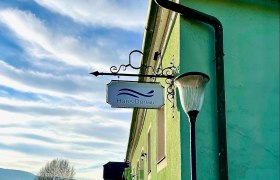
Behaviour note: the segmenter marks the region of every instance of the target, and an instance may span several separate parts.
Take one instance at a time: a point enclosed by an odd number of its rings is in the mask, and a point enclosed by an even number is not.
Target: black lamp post
[[[195,124],[197,116],[200,110],[203,103],[204,95],[204,91],[205,87],[209,80],[209,76],[203,73],[199,72],[189,72],[178,76],[175,80],[175,84],[179,90],[180,100],[184,111],[187,115],[190,123],[190,143],[191,165],[191,180],[196,180],[196,153],[195,132]]]

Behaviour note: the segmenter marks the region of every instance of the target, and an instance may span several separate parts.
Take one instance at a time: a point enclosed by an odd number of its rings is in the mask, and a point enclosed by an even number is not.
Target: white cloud
[[[100,102],[104,101],[105,93],[104,95],[105,85],[100,84],[98,79],[94,78],[89,75],[85,76],[77,75],[55,75],[33,71],[28,70],[18,69],[0,60],[0,72],[1,70],[0,79],[0,85],[6,86],[15,89],[27,92],[32,92],[38,94],[46,94],[46,95],[62,97],[66,98],[67,96],[86,101],[91,101]],[[91,85],[95,84],[95,86]]]
[[[74,164],[77,171],[77,178],[82,177],[92,179],[89,175],[97,175],[95,177],[102,175],[94,172],[96,171],[90,167],[106,163],[111,160],[121,161],[124,157],[123,153],[126,147],[126,137],[116,140],[110,133],[112,127],[115,134],[123,134],[127,129],[130,123],[112,119],[108,119],[103,114],[101,119],[94,117],[95,111],[91,117],[52,117],[41,115],[39,117],[17,113],[8,112],[0,110],[1,118],[0,129],[0,153],[6,157],[1,159],[0,167],[26,170],[34,173],[38,172],[39,168],[43,166],[43,162],[57,157],[69,159]],[[26,102],[1,98],[0,101],[4,104],[15,105],[19,102],[19,106],[30,106],[37,105],[33,102]],[[43,103],[38,103],[38,106],[47,106]],[[99,130],[105,134],[97,132]],[[83,169],[88,169],[88,171],[83,171]],[[13,162],[10,161],[15,158]]]
[[[130,122],[128,120],[130,115],[128,110],[113,110],[109,107],[98,107],[91,104],[83,105],[78,102],[74,105],[66,102],[55,101],[51,101],[31,100],[33,99],[25,100],[21,100],[11,97],[0,97],[1,119],[3,120],[0,125],[12,123],[9,121],[20,119],[22,125],[26,124],[30,124],[29,129],[33,126],[38,127],[39,124],[42,127],[52,127],[60,129],[64,134],[64,130],[71,129],[76,136],[76,133],[87,135],[92,135],[90,129],[94,131],[95,129],[97,135],[103,135],[102,133],[104,129],[114,129],[114,131],[123,131],[129,127]],[[41,119],[36,118],[39,114]],[[110,136],[106,136],[103,136],[110,139]],[[20,132],[14,130],[10,132]],[[106,121],[103,121],[105,117]],[[67,126],[64,124],[67,123]],[[118,115],[116,118],[116,114]]]
[[[33,14],[31,12],[27,12],[15,9],[5,9],[0,11],[0,22],[4,24],[17,36],[20,41],[21,46],[25,49],[25,51],[35,58],[40,59],[46,58],[50,59],[54,59],[70,65],[76,66],[89,67],[94,67],[100,69],[107,69],[108,65],[100,62],[106,62],[100,53],[100,49],[92,44],[90,46],[82,43],[77,39],[73,37],[52,32],[48,27]]]
[[[68,16],[77,22],[92,26],[97,27],[101,26],[107,28],[119,28],[132,31],[142,32],[144,31],[146,12],[146,2],[138,1],[125,1],[120,3],[120,1],[106,0],[97,0],[93,1],[89,0],[82,0],[78,1],[74,0],[35,0],[38,4],[62,15]]]
[[[105,103],[106,96],[105,92],[108,78],[96,78],[89,75],[89,68],[102,71],[108,71],[109,64],[114,65],[124,64],[118,60],[127,60],[129,54],[124,51],[123,44],[119,44],[111,38],[117,36],[122,39],[121,35],[113,33],[120,32],[129,39],[126,33],[137,35],[144,30],[145,12],[144,1],[114,0],[79,1],[69,0],[35,0],[38,4],[48,9],[69,17],[79,23],[74,23],[68,18],[71,28],[78,27],[87,31],[96,33],[87,39],[82,32],[76,32],[74,36],[71,31],[62,30],[70,27],[61,27],[54,17],[52,23],[40,13],[38,17],[32,8],[23,10],[12,8],[0,8],[0,25],[8,30],[6,39],[22,49],[25,53],[20,55],[19,64],[14,60],[18,57],[13,55],[13,60],[4,55],[0,61],[0,152],[1,156],[0,167],[25,170],[35,173],[47,162],[57,157],[69,159],[75,166],[77,170],[77,178],[98,180],[102,180],[102,165],[110,161],[123,161],[126,147],[132,109],[113,109]],[[105,27],[108,34],[115,34],[109,38],[94,31],[102,31]],[[51,19],[53,13],[46,12]]]
[[[32,173],[35,175],[37,174],[41,167],[43,167],[45,164],[53,159],[53,157],[49,157],[31,154],[22,153],[17,151],[0,149],[0,154],[6,156],[1,156],[1,163],[5,165],[5,168],[10,169],[19,169],[27,171]],[[89,180],[102,180],[102,171],[103,173],[102,165],[107,163],[99,160],[88,159],[84,159],[81,164],[81,160],[73,158],[69,161],[75,168],[77,173],[75,177],[80,180],[82,179]],[[99,167],[94,169],[90,169],[92,165]],[[57,158],[67,158],[62,156],[61,156]],[[13,159],[15,160],[11,161],[11,157],[15,158]],[[89,170],[84,170],[82,169],[87,169]]]
[[[89,180],[89,179],[98,180],[102,180],[103,178],[102,173],[103,175],[103,169],[102,165],[100,165],[101,167],[99,168],[91,169],[87,171],[83,172],[80,172],[77,176],[78,179]],[[92,178],[89,178],[90,177]]]
[[[30,119],[35,118],[27,114],[20,114],[12,112],[2,110],[1,108],[0,110],[1,118],[2,120],[0,122],[0,126],[13,126],[24,125],[28,124]]]

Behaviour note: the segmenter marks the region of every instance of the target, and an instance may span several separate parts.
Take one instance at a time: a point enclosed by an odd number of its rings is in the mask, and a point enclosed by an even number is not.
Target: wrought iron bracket
[[[96,71],[91,73],[89,74],[91,74],[97,77],[97,76],[101,75],[116,76],[123,76],[138,77],[143,77],[158,78],[162,78],[171,79],[175,77],[172,75],[152,75],[134,74],[118,73],[107,73]]]
[[[172,104],[171,109],[172,107],[173,116],[174,118],[174,99],[175,91],[174,80],[175,76],[178,71],[178,70],[174,65],[174,59],[171,60],[170,65],[169,67],[164,68],[162,67],[162,63],[160,62],[159,66],[156,68],[146,65],[143,61],[140,66],[136,67],[131,64],[131,55],[134,53],[140,53],[143,57],[143,53],[139,50],[134,50],[129,53],[129,60],[128,64],[121,64],[119,67],[113,66],[110,67],[110,72],[101,72],[97,71],[89,73],[97,77],[98,76],[104,76],[102,75],[109,76],[121,76],[140,77],[161,78],[165,78],[166,80],[165,81],[168,86],[167,89],[167,98]],[[128,69],[126,68],[131,68],[135,70],[139,70],[142,69],[146,71],[147,72],[151,71],[151,74],[136,74],[120,73],[120,71],[125,71]]]

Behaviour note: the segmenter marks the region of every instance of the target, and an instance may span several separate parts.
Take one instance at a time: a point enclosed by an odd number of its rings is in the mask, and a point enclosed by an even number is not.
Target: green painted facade
[[[279,7],[279,1],[273,1],[231,1],[192,1],[183,1],[184,4],[216,17],[222,22],[224,29],[224,48],[226,108],[229,180],[249,180],[264,179],[275,180],[279,178]],[[213,30],[206,25],[191,21],[187,21],[181,18],[180,34],[181,36],[180,40],[181,58],[180,65],[182,73],[188,71],[199,71],[207,73],[211,79],[205,97],[205,101],[197,122],[197,157],[198,179],[217,179],[218,175],[217,138],[216,106],[215,102],[216,98],[215,91],[215,75]],[[181,117],[182,170],[182,179],[189,179],[189,168],[188,137],[184,136],[188,133],[188,123],[185,117]]]
[[[147,134],[150,129],[151,135],[151,141],[152,145],[151,154],[152,161],[151,172],[148,176],[148,169],[147,171],[148,162],[146,158],[143,162],[143,172],[145,180],[149,175],[153,179],[159,179],[166,180],[175,179],[180,179],[180,142],[180,133],[179,129],[180,123],[178,115],[178,112],[175,112],[175,116],[176,117],[172,118],[171,105],[169,101],[165,100],[166,105],[164,105],[166,117],[166,157],[164,161],[166,161],[166,167],[159,171],[157,170],[158,168],[156,157],[156,137],[157,139],[156,130],[156,124],[157,110],[149,109],[146,113],[144,119],[144,123],[142,131],[135,151],[131,160],[132,169],[136,169],[137,163],[138,161],[142,161],[140,157],[141,155],[141,151],[147,152]],[[166,52],[163,58],[163,66],[168,66],[173,58],[178,66],[179,60],[179,18],[174,25],[171,36],[169,37],[169,41]],[[159,80],[163,86],[165,85],[164,80]]]
[[[181,0],[180,3],[216,17],[222,22],[224,30],[224,61],[225,75],[227,148],[228,152],[228,175],[230,180],[279,180],[279,1],[275,0],[223,0]],[[168,67],[172,58],[180,69],[179,74],[191,71],[200,71],[210,75],[210,81],[206,88],[205,98],[203,106],[196,123],[197,171],[198,180],[219,180],[218,145],[216,103],[216,91],[214,49],[214,30],[208,25],[177,16],[163,56],[163,65]],[[166,99],[166,166],[158,172],[158,166],[156,160],[156,117],[157,110],[147,110],[144,117],[143,126],[134,149],[129,144],[127,154],[131,154],[130,158],[132,170],[136,168],[138,160],[140,161],[141,151],[147,152],[147,135],[149,128],[151,129],[152,155],[151,172],[148,176],[147,159],[143,160],[141,170],[145,179],[157,180],[190,180],[189,124],[180,104],[178,95],[176,98],[175,117],[172,118],[171,104]],[[137,114],[134,113],[131,129],[135,126]],[[150,35],[145,41],[144,47],[150,46]],[[133,129],[130,134],[130,142],[135,135]],[[164,80],[160,80],[161,84],[165,85]],[[156,10],[151,7],[151,11]]]

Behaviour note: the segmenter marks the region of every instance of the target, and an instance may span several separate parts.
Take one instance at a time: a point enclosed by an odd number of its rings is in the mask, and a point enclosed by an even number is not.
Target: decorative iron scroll
[[[131,62],[131,55],[134,53],[140,53],[143,57],[144,53],[139,50],[134,50],[129,53],[129,60],[128,64],[121,64],[119,67],[115,66],[111,66],[110,69],[110,73],[105,73],[96,71],[89,74],[91,74],[97,76],[102,75],[123,76],[133,76],[142,77],[159,78],[163,78],[167,79],[165,81],[168,86],[167,89],[167,97],[168,101],[170,101],[172,105],[171,107],[173,110],[173,118],[174,116],[174,99],[175,91],[174,80],[175,76],[178,71],[178,70],[174,65],[174,59],[173,57],[170,63],[171,66],[164,68],[162,67],[162,63],[160,62],[159,66],[156,68],[146,65],[143,61],[139,67],[137,67],[133,66]],[[122,71],[126,71],[128,67],[137,70],[143,69],[147,72],[151,71],[151,74],[135,74],[119,73]]]
[[[165,77],[169,79],[174,78],[173,70],[177,69],[176,68],[172,62],[172,66],[166,68],[162,68],[162,66],[159,66],[161,67],[155,69],[154,67],[150,66],[148,66],[142,62],[140,66],[138,67],[133,66],[131,63],[131,55],[136,52],[140,53],[143,57],[144,54],[140,51],[138,50],[134,50],[130,52],[129,57],[129,63],[127,64],[123,64],[118,67],[120,68],[118,68],[115,66],[111,66],[110,71],[114,74],[118,74],[121,70],[124,71],[129,67],[136,70],[143,69],[147,70],[151,70],[152,74],[157,76],[154,77]]]
[[[174,78],[169,79],[165,79],[166,84],[170,85],[167,88],[167,98],[171,103],[172,113],[172,117],[174,118],[175,98],[174,99],[175,95],[175,91]],[[170,61],[171,66],[170,66],[171,68],[172,76],[175,77],[175,76],[178,71],[176,67],[174,65],[174,57],[173,55],[171,62]]]

